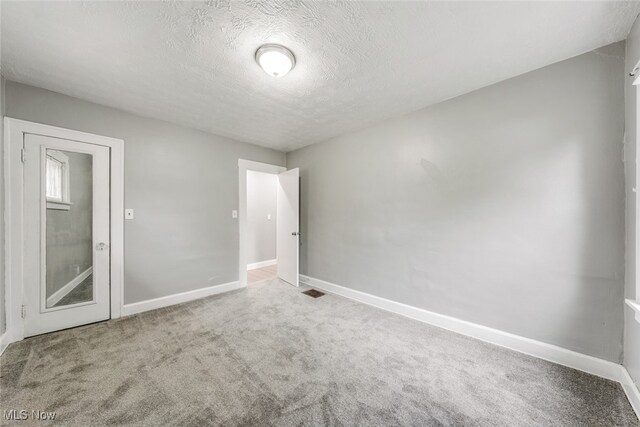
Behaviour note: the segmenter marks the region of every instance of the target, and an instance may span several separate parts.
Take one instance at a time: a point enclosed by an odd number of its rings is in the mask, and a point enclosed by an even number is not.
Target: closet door
[[[25,337],[108,319],[110,315],[110,228],[110,204],[109,147],[39,135],[26,134],[24,140],[25,160],[24,171],[25,253],[24,287],[25,299],[24,315],[25,319]]]

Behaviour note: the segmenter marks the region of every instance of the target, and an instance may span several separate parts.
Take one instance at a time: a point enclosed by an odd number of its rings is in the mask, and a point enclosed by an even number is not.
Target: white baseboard
[[[269,260],[248,264],[247,265],[247,270],[252,270],[261,268],[269,266],[276,265],[277,263],[277,259],[271,259],[273,260]]]
[[[583,371],[608,379],[620,382],[624,379],[623,375],[626,371],[622,365],[549,344],[466,321],[393,301],[300,274],[300,280],[313,287],[370,305],[401,315],[439,327],[542,359]]]
[[[8,331],[5,331],[0,337],[0,356],[2,355],[8,346],[10,342],[10,337]]]
[[[88,277],[92,272],[92,267],[90,267],[84,271],[77,276],[57,291],[47,298],[47,307],[52,307],[62,299],[74,289]]]
[[[629,299],[626,299],[626,304],[633,309],[635,313],[635,317],[636,321],[640,322],[640,303],[637,301]]]
[[[124,305],[122,312],[123,316],[131,315],[147,311],[165,307],[190,301],[213,295],[231,291],[242,288],[238,281],[227,283],[175,294],[163,297],[143,301]]]
[[[632,407],[636,413],[639,419],[640,417],[640,391],[629,374],[627,370],[623,368],[622,378],[620,382],[627,396]]]

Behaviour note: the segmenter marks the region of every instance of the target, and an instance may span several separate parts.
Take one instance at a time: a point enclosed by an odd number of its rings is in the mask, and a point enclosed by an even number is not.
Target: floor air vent
[[[301,293],[310,296],[314,298],[317,298],[322,296],[325,295],[324,293],[314,289],[310,289]]]

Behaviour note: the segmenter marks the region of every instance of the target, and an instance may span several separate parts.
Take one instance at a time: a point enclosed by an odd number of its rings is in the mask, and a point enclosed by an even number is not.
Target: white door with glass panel
[[[25,215],[24,270],[24,330],[26,337],[108,319],[110,315],[110,290],[109,283],[110,265],[109,194],[110,188],[109,147],[38,135],[24,134],[24,211]]]
[[[299,168],[294,169],[278,174],[277,209],[277,235],[276,244],[278,277],[287,282],[295,286],[299,286],[299,180]]]

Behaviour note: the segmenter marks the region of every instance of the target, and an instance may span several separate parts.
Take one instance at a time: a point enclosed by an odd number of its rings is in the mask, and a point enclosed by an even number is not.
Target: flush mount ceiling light
[[[267,74],[276,77],[281,77],[287,74],[295,65],[295,58],[293,54],[290,50],[283,46],[275,44],[265,44],[256,51],[255,57],[256,61]]]

